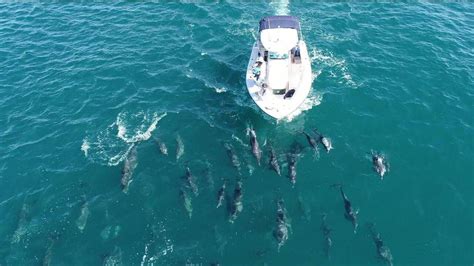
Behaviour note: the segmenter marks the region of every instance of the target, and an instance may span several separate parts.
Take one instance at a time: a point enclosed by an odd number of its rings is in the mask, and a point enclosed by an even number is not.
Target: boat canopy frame
[[[300,24],[299,19],[293,16],[268,16],[263,18],[262,18],[259,23],[259,32],[266,29],[284,28],[288,28],[295,29],[300,33]]]

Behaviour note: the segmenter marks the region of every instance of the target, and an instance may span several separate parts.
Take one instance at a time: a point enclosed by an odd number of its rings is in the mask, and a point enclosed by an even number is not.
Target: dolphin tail
[[[338,188],[340,188],[340,192],[342,196],[346,201],[347,199],[347,198],[343,190],[342,185]]]
[[[364,225],[368,228],[368,229],[371,236],[374,240],[377,238],[377,232],[375,228],[376,224],[373,222],[369,222]]]
[[[249,122],[247,122],[246,125],[246,136],[249,136],[251,130],[253,130],[253,125]]]
[[[320,133],[319,132],[317,128],[315,128],[314,127],[313,132],[321,138],[324,136]]]
[[[223,177],[221,178],[223,182],[223,185],[226,186],[229,180],[230,179],[226,176],[227,177]]]
[[[278,201],[283,199],[283,193],[282,193],[280,188],[276,188],[274,189],[275,199],[277,203]]]
[[[376,155],[377,153],[372,149],[371,148],[370,152],[366,152],[367,154],[368,155],[372,157]]]
[[[327,213],[322,213],[321,216],[322,221],[325,222],[327,218]]]
[[[185,168],[189,168],[189,165],[190,161],[188,160],[184,162],[184,164]]]
[[[337,183],[333,184],[329,187],[333,188],[337,188],[335,189],[339,188],[340,191],[343,198],[344,199],[346,199],[346,196],[344,192],[343,191],[343,184],[341,183]]]
[[[282,243],[278,243],[277,253],[278,252],[280,252],[280,248],[284,245]]]
[[[297,130],[293,131],[296,132],[298,134],[303,134],[304,133],[304,129],[299,129],[301,130]]]

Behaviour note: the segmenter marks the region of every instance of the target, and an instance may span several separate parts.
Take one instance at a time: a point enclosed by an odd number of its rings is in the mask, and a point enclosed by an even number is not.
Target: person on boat
[[[262,63],[261,61],[257,61],[252,70],[252,74],[254,75],[256,81],[258,81],[259,78],[261,73],[261,69]]]

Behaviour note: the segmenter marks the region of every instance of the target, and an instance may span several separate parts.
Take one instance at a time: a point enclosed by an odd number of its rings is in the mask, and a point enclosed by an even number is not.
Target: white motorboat
[[[259,27],[259,38],[253,46],[246,74],[246,84],[250,95],[257,105],[267,114],[279,120],[288,116],[295,112],[298,108],[305,100],[311,90],[312,84],[312,79],[311,64],[306,45],[302,37],[300,24],[297,18],[292,16],[269,16],[260,20]]]

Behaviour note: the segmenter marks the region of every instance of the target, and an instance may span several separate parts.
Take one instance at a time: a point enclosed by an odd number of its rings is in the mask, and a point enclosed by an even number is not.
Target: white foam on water
[[[318,70],[317,72],[313,72],[311,76],[312,82],[313,83],[321,73],[322,71],[322,69]]]
[[[154,248],[155,252],[149,252],[148,253],[146,249],[145,252],[146,257],[144,257],[144,261],[146,265],[155,265],[155,261],[159,260],[160,258],[165,256],[173,252],[174,248],[173,241],[167,236],[167,232],[166,227],[161,223],[163,222],[158,222],[158,227],[156,232],[154,229],[155,235],[156,233],[157,238],[152,241],[156,244],[154,245],[158,244],[158,246]],[[149,255],[154,254],[153,257]],[[157,264],[159,265],[163,264],[163,261],[161,264]]]
[[[117,136],[127,143],[134,143],[140,141],[148,140],[151,136],[152,132],[156,129],[157,124],[161,119],[167,115],[167,112],[159,116],[155,112],[152,116],[151,123],[145,131],[143,130],[146,125],[145,123],[150,120],[146,114],[141,112],[136,115],[131,116],[139,119],[141,118],[143,122],[137,127],[135,129],[131,136],[127,135],[128,130],[127,127],[128,126],[126,113],[120,113],[117,117],[116,124],[118,129]]]
[[[348,68],[346,61],[335,56],[329,51],[323,51],[316,48],[313,48],[310,53],[310,59],[312,64],[316,64],[321,68],[319,71],[319,75],[324,68],[329,68],[329,72],[331,77],[338,78],[338,77],[342,79],[339,83],[343,83],[343,82],[352,87],[356,87],[357,85],[353,80]]]
[[[122,265],[122,252],[120,248],[116,246],[115,247],[112,253],[104,258],[103,265],[108,266],[118,265]]]
[[[83,142],[81,146],[81,149],[84,153],[85,157],[89,156],[88,155],[88,150],[90,149],[90,145],[87,139],[88,138],[84,138]]]
[[[134,143],[131,143],[125,151],[121,152],[114,156],[109,158],[108,163],[109,166],[115,166],[119,164],[121,162],[125,160],[128,156],[128,155],[134,146]]]
[[[86,136],[83,141],[81,149],[89,160],[110,166],[115,166],[122,162],[126,158],[133,147],[138,142],[145,141],[151,138],[152,134],[156,129],[159,121],[167,115],[167,113],[160,114],[141,111],[137,113],[122,112],[117,115],[116,121],[112,123],[104,129],[91,136]]]
[[[224,87],[220,88],[215,88],[216,93],[220,93],[227,92],[227,89]]]
[[[148,248],[148,244],[146,244],[145,247],[144,256],[143,254],[142,260],[140,265],[142,266],[145,265],[146,260],[147,262]]]
[[[322,99],[322,95],[318,94],[318,95],[311,96],[305,99],[305,101],[292,113],[288,116],[284,118],[287,122],[290,122],[296,117],[302,113],[311,109],[315,106],[317,106],[321,104]]]
[[[275,1],[270,1],[270,6],[275,10],[275,14],[278,15],[289,15],[290,11],[289,10],[289,0],[279,0]]]

